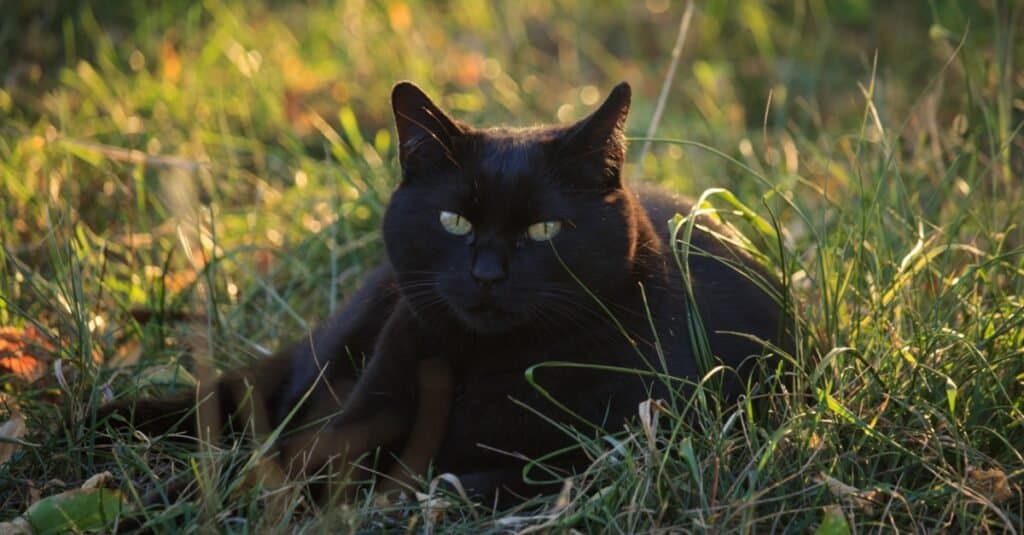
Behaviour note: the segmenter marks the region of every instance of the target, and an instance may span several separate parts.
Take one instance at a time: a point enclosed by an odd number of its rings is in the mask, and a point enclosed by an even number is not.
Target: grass
[[[106,397],[160,392],[190,381],[189,346],[225,369],[259,357],[335,309],[381,252],[377,225],[396,174],[387,95],[393,81],[418,81],[457,115],[476,124],[547,122],[581,117],[617,80],[628,79],[636,91],[629,128],[636,158],[662,83],[683,7],[660,1],[478,3],[204,1],[14,3],[14,14],[0,21],[0,71],[0,335],[0,359],[19,351],[24,369],[5,378],[0,420],[23,418],[28,431],[0,472],[0,521],[22,515],[30,503],[109,469],[136,513],[116,526],[241,532],[333,529],[413,531],[813,531],[1021,531],[1024,524],[1024,244],[1021,175],[1024,170],[1024,41],[1020,34],[1024,8],[1012,2],[888,3],[852,0],[771,5],[745,0],[701,2],[650,154],[628,165],[632,178],[657,181],[695,196],[712,187],[725,187],[761,218],[782,230],[778,242],[733,217],[790,282],[800,334],[793,385],[769,385],[770,415],[757,418],[749,405],[723,413],[676,403],[651,411],[613,439],[580,438],[598,461],[558,498],[522,511],[499,513],[451,497],[443,515],[412,506],[361,502],[311,514],[298,485],[274,493],[250,482],[255,458],[245,444],[223,450],[208,444],[192,458],[166,444],[125,438],[114,459],[94,447],[101,431],[83,423]],[[173,496],[174,482],[195,482],[202,499]],[[162,496],[153,507],[138,506],[146,492]],[[735,212],[720,195],[711,204]]]

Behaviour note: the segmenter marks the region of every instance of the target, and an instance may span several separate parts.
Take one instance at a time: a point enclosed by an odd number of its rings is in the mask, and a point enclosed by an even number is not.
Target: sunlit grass
[[[191,350],[226,368],[263,356],[335,309],[382,252],[377,226],[396,175],[387,95],[395,80],[413,78],[459,117],[477,124],[530,124],[580,118],[617,80],[630,80],[636,95],[628,130],[638,140],[647,130],[683,7],[660,1],[479,3],[361,2],[179,2],[19,4],[18,14],[0,22],[0,45],[16,52],[0,59],[0,328],[0,346],[48,366],[42,379],[8,363],[0,416],[23,415],[29,432],[0,472],[0,520],[21,515],[32,500],[73,487],[100,470],[111,469],[137,512],[129,521],[164,530],[185,525],[233,531],[291,531],[300,528],[503,530],[542,526],[556,530],[808,531],[840,515],[854,530],[1020,531],[1024,509],[1024,276],[1021,171],[1024,167],[1021,6],[947,2],[894,6],[857,1],[765,6],[758,2],[701,1],[657,137],[650,155],[629,165],[634,180],[655,180],[696,196],[710,187],[724,187],[765,224],[750,226],[722,199],[710,199],[789,280],[799,336],[793,378],[758,390],[768,414],[745,402],[731,412],[695,414],[687,399],[656,407],[615,439],[581,440],[596,462],[556,499],[500,516],[450,495],[443,516],[408,503],[384,507],[369,500],[315,512],[299,483],[275,492],[256,484],[247,444],[203,448],[194,460],[171,445],[126,439],[113,460],[95,449],[98,431],[82,424],[106,397],[160,392],[187,381]],[[185,484],[187,499],[168,493]]]

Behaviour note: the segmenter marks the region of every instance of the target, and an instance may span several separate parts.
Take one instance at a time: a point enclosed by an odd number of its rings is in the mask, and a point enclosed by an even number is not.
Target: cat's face
[[[628,85],[619,85],[598,111],[575,125],[521,129],[475,129],[450,119],[416,87],[406,82],[395,87],[393,101],[399,138],[403,180],[391,199],[383,226],[385,245],[404,295],[422,317],[452,317],[469,329],[485,333],[504,332],[535,321],[553,325],[583,321],[598,308],[581,284],[598,294],[628,282],[636,247],[636,208],[621,185],[620,173],[625,151],[622,128],[630,101]]]

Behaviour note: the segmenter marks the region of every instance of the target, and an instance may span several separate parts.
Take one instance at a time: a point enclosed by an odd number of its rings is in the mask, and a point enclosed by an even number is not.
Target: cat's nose
[[[504,260],[499,254],[491,250],[484,249],[477,252],[474,261],[471,272],[477,283],[483,286],[489,286],[502,281],[507,277],[507,273]]]

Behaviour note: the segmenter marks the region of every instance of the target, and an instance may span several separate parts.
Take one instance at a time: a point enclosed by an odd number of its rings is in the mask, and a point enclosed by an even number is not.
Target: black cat
[[[281,466],[314,470],[331,461],[339,469],[358,455],[382,447],[381,463],[397,458],[412,472],[423,472],[431,460],[437,471],[455,473],[469,489],[488,498],[503,488],[524,494],[538,491],[523,483],[523,458],[537,458],[574,444],[574,438],[545,419],[569,425],[592,437],[600,429],[617,432],[645,399],[693,389],[655,376],[649,371],[697,382],[704,371],[697,360],[704,353],[737,371],[722,374],[722,400],[734,401],[749,377],[751,356],[772,354],[759,340],[786,347],[778,280],[731,243],[729,230],[703,217],[690,236],[687,274],[682,272],[668,242],[667,222],[675,213],[689,214],[691,204],[657,189],[628,190],[621,175],[626,152],[623,129],[630,103],[630,86],[620,83],[598,110],[574,125],[476,129],[447,116],[411,82],[396,84],[392,95],[402,175],[382,223],[387,259],[372,271],[341,312],[316,329],[309,337],[248,369],[226,375],[200,394],[236,424],[251,423],[262,434],[284,422],[289,432],[280,444]],[[175,399],[141,401],[135,406],[134,421],[145,429],[162,430],[194,405],[195,393]],[[552,458],[549,463],[566,470],[585,468],[588,459],[579,451]],[[359,374],[355,364],[369,356],[367,368]]]

